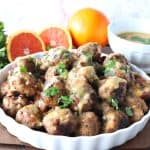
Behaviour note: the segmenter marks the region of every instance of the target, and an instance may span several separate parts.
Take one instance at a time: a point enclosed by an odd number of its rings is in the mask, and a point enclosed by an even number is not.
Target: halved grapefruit
[[[63,46],[68,49],[71,49],[72,47],[72,40],[70,34],[68,30],[62,27],[58,26],[51,26],[47,28],[46,28],[40,32],[40,36],[44,42],[45,43],[45,47],[48,49],[49,47],[54,48],[59,46]]]
[[[11,61],[15,60],[15,58],[19,56],[23,56],[38,52],[43,51],[45,50],[45,46],[43,41],[42,40],[39,35],[34,32],[28,31],[20,31],[18,32],[17,32],[13,34],[8,37],[7,52],[8,57],[9,61]]]

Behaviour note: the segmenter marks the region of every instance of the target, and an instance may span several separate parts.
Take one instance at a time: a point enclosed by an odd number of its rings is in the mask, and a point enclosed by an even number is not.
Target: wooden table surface
[[[143,149],[150,150],[150,120],[147,125],[145,127],[135,138],[120,146],[115,148],[112,149],[114,150],[132,150]],[[14,136],[10,135],[6,129],[7,128],[3,127],[0,123],[0,150],[36,150],[38,149],[34,148],[31,146],[22,142]],[[110,49],[106,49],[105,52],[110,52]]]

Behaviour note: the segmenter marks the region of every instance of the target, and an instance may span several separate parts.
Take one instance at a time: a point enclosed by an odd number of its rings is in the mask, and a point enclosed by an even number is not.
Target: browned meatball
[[[22,108],[17,112],[16,117],[16,121],[18,121],[18,122],[27,126],[31,128],[40,128],[42,125],[41,121],[42,117],[42,113],[41,112],[37,106],[33,104],[29,104],[31,105],[27,105]]]
[[[127,106],[129,106],[133,112],[133,116],[130,117],[131,122],[135,122],[141,119],[148,110],[148,106],[146,104],[143,99],[131,96],[127,96],[126,101]]]
[[[76,72],[76,77],[81,77],[81,76],[86,78],[89,83],[93,85],[94,84],[98,85],[99,79],[97,75],[93,66],[85,66],[83,67],[76,68],[72,71],[74,71],[75,74]]]
[[[108,55],[104,61],[103,66],[104,64],[105,69],[104,74],[106,77],[111,76],[118,76],[118,77],[126,79],[128,81],[132,80],[131,79],[130,69],[130,65],[128,64],[127,59],[121,54],[117,53],[113,53],[109,55]]]
[[[26,68],[28,72],[32,72],[33,73],[35,71],[36,67],[35,63],[36,59],[32,57],[24,56],[26,57],[20,57],[16,59],[17,66],[20,67],[25,67]]]
[[[55,107],[55,109],[50,110],[47,115],[43,118],[43,124],[46,130],[49,134],[58,135],[70,135],[76,131],[77,122],[76,118],[69,109],[65,108],[67,109],[60,109],[59,107]]]
[[[3,82],[0,86],[0,94],[1,96],[5,96],[6,94],[11,92],[10,89],[10,85],[9,87],[8,81]]]
[[[54,76],[58,76],[57,70],[57,66],[53,66],[49,67],[45,74],[45,80],[49,80],[47,81],[52,80],[50,79]]]
[[[79,47],[78,49],[78,53],[79,57],[76,63],[75,62],[75,66],[83,66],[92,65],[94,61],[99,59],[101,54],[101,49],[99,44],[92,42],[85,44]]]
[[[8,94],[3,98],[2,105],[3,108],[6,112],[7,113],[11,116],[15,117],[16,114],[19,109],[26,105],[27,105],[28,101],[27,98],[26,98],[22,95],[16,96],[12,94]]]
[[[121,102],[125,99],[127,87],[127,81],[124,79],[114,76],[113,77],[109,77],[106,79],[100,81],[100,85],[98,90],[99,94],[99,96],[105,100],[109,101],[111,97],[115,98],[119,101]]]
[[[97,99],[97,96],[95,91],[94,90],[84,77],[80,76],[82,77],[75,78],[71,80],[68,81],[68,87],[67,87],[71,95],[71,97],[73,100],[73,102],[71,106],[73,110],[78,111],[80,113],[86,111],[90,111],[93,107],[94,104]]]
[[[136,73],[134,72],[131,74],[133,75],[133,79],[131,83],[130,82],[129,92],[136,97],[139,97],[149,102],[150,100],[150,81],[146,80],[142,77]]]
[[[36,106],[40,109],[41,112],[46,112],[49,108],[49,104],[45,103],[45,101],[43,101],[40,93],[36,95],[35,98],[34,102]]]
[[[94,112],[85,112],[79,116],[79,128],[77,130],[77,135],[80,136],[90,136],[99,134],[101,129],[101,124],[98,118]]]
[[[41,97],[43,101],[47,104],[49,105],[47,106],[53,107],[58,105],[60,96],[65,94],[66,92],[65,86],[63,80],[62,80],[58,77],[52,77],[50,80],[45,82],[44,88],[41,94]]]
[[[41,87],[41,83],[39,81],[38,83],[34,76],[30,73],[28,72],[24,73],[17,71],[18,72],[13,72],[12,74],[8,76],[8,83],[10,87],[11,92],[12,91],[16,91],[27,96],[33,96],[35,95],[37,91],[39,91]]]
[[[68,67],[71,65],[74,60],[73,61],[72,53],[64,48],[65,47],[56,47],[58,48],[54,48],[49,51],[48,52],[45,56],[42,61],[42,65],[44,65],[44,67],[40,66],[43,68],[47,68],[47,70],[49,66],[54,66],[60,63],[63,63]]]
[[[119,129],[127,127],[129,123],[127,115],[121,111],[110,110],[110,111],[105,112],[107,111],[105,111],[103,115],[103,123],[104,121],[103,131],[107,133],[113,132]]]

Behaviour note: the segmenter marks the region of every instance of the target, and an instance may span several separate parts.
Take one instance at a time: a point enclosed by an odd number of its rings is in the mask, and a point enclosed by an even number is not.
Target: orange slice
[[[11,61],[15,60],[15,58],[19,56],[23,56],[31,54],[38,52],[43,51],[45,50],[45,46],[44,43],[38,34],[35,33],[30,31],[20,31],[16,33],[15,33],[8,37],[7,52],[8,57],[9,61]]]
[[[42,31],[40,34],[40,36],[44,42],[45,43],[45,47],[48,49],[50,47],[54,48],[59,46],[63,46],[68,49],[71,49],[72,47],[72,40],[70,34],[68,30],[63,28],[64,27],[55,26],[51,26],[43,30]]]

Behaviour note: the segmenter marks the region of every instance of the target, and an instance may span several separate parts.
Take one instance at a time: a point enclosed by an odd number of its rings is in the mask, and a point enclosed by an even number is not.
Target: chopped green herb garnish
[[[114,75],[114,69],[116,66],[116,61],[114,60],[109,60],[105,66],[104,74],[107,76]]]
[[[71,96],[61,96],[59,99],[60,108],[67,108],[72,102],[73,100],[69,97]]]
[[[110,98],[110,100],[109,100],[111,105],[113,106],[115,110],[119,110],[119,104],[118,100],[114,98]]]
[[[58,95],[60,92],[58,88],[54,87],[50,87],[44,91],[44,95],[47,97],[54,96]]]
[[[21,73],[27,73],[28,71],[28,69],[24,66],[20,66],[20,68],[19,68]]]
[[[125,107],[125,111],[128,116],[131,117],[133,116],[133,112],[131,108],[132,107]]]
[[[68,72],[66,68],[66,65],[64,63],[60,63],[57,68],[57,71],[60,76],[64,78],[66,78]]]

